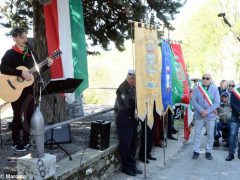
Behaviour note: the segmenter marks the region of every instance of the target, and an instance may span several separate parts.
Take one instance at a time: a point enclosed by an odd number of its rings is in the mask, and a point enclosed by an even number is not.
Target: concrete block
[[[29,154],[25,156],[21,157],[17,159],[17,174],[19,175],[23,175],[27,178],[25,179],[34,180],[41,180],[43,179],[40,173],[40,171],[43,172],[45,172],[45,176],[44,179],[46,179],[52,177],[56,174],[56,157],[55,155],[47,154],[45,153],[43,157],[41,159],[43,163],[43,166],[40,166],[38,160],[40,159],[36,158],[31,158],[31,155]]]

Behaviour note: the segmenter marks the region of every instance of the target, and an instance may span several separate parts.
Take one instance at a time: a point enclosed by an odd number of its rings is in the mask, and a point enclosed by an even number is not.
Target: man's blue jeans
[[[238,131],[240,126],[240,122],[229,122],[229,154],[233,154],[235,153],[236,145],[238,138]],[[240,154],[240,146],[238,149],[238,150]],[[238,145],[239,147],[239,144]]]

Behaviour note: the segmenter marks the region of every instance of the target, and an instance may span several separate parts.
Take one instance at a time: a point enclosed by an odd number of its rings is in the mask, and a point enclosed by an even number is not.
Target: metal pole
[[[180,125],[180,121],[182,117],[182,110],[180,105],[180,119],[177,121],[179,121],[178,126],[177,139],[178,141],[179,131]]]
[[[2,134],[2,122],[1,115],[2,107],[0,107],[0,131],[1,141],[1,145],[3,145]]]
[[[147,115],[146,117],[144,126],[145,132],[145,138],[144,136],[145,140],[145,144],[144,151],[145,151],[144,156],[145,156],[144,163],[144,179],[146,179],[146,168],[147,154]],[[147,113],[148,111],[149,106],[148,108],[149,104],[150,103],[147,103]]]
[[[166,112],[164,112],[163,119],[163,145],[164,159],[164,166],[166,164],[165,161],[165,138],[166,140],[165,133],[165,123],[164,123],[166,115]]]

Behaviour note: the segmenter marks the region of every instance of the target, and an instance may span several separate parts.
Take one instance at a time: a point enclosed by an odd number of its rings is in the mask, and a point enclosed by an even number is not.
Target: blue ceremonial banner
[[[169,108],[171,108],[172,104],[172,83],[171,74],[172,70],[171,63],[171,54],[172,52],[169,43],[164,40],[163,39],[161,44],[162,50],[162,73],[161,82],[162,96],[162,100],[164,108],[164,112],[165,111]]]

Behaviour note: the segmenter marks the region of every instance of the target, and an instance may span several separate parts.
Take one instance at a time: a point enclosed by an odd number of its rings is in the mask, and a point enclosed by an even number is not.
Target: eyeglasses
[[[224,96],[220,96],[226,98],[228,97],[224,95],[223,95]]]
[[[235,87],[235,85],[229,85],[229,87]]]
[[[202,77],[202,80],[210,80],[211,78],[206,77]]]

